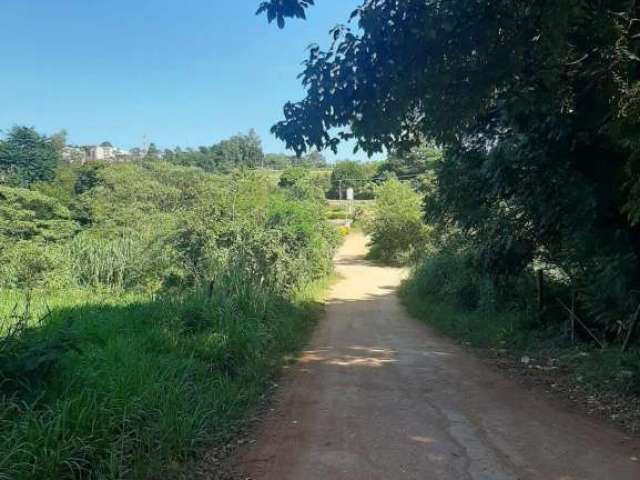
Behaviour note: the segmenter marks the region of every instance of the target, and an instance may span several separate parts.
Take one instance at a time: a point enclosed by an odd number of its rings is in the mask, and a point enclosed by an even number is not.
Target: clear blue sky
[[[307,45],[313,42],[326,46],[329,41],[328,30],[337,23],[344,23],[359,0],[321,0],[310,10],[308,22],[291,21],[283,31],[254,15],[259,0],[3,0],[2,5],[2,28],[0,32],[0,56],[3,65],[0,77],[0,130],[16,124],[34,126],[45,134],[66,128],[69,143],[94,144],[106,140],[125,148],[142,145],[144,135],[161,147],[210,145],[233,134],[255,128],[262,138],[265,152],[284,152],[284,145],[269,133],[270,126],[280,118],[284,101],[301,99],[304,93],[297,78]],[[353,157],[350,147],[345,146],[337,157]]]

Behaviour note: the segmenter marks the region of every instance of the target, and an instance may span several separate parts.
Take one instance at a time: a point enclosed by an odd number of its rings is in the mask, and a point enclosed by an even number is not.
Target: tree
[[[213,172],[229,173],[236,168],[248,168],[253,169],[265,167],[265,158],[262,148],[261,141],[255,130],[251,129],[247,134],[239,134],[211,146],[201,146],[197,150],[189,149],[182,151],[178,147],[167,161],[181,165],[197,166],[206,171]]]
[[[413,177],[423,175],[428,172],[433,172],[442,160],[442,151],[436,148],[423,144],[406,151],[396,150],[390,152],[385,162],[381,164],[378,170],[378,175],[380,176],[391,173],[399,177]]]
[[[640,67],[640,3],[628,0],[564,0],[553,2],[533,2],[525,0],[453,0],[446,2],[381,0],[364,2],[350,17],[357,27],[339,26],[332,30],[332,45],[326,50],[312,45],[301,76],[306,92],[304,99],[284,106],[284,119],[273,127],[273,132],[300,155],[311,148],[336,150],[339,143],[349,140],[368,153],[391,151],[404,152],[426,140],[444,148],[445,158],[437,166],[437,188],[428,205],[429,220],[460,227],[481,252],[483,265],[495,279],[519,271],[541,256],[562,268],[576,286],[584,289],[611,313],[608,322],[623,316],[627,293],[640,285],[640,201]],[[273,19],[301,17],[309,3],[272,0],[260,8]],[[616,281],[625,285],[613,292],[606,265],[629,265]]]
[[[176,163],[174,158],[175,154],[173,150],[168,148],[162,152],[162,157],[163,161],[170,163]]]
[[[52,135],[50,139],[53,146],[57,151],[61,153],[66,145],[67,131],[63,129]]]
[[[266,13],[269,23],[277,19],[278,26],[282,29],[285,25],[285,18],[289,17],[306,19],[305,10],[309,5],[314,5],[314,0],[269,0],[261,3],[257,12],[257,14]]]
[[[325,157],[321,153],[316,150],[313,150],[306,155],[300,158],[299,164],[302,165],[314,168],[326,168],[327,164]]]
[[[294,162],[295,157],[289,155],[283,154],[266,154],[264,158],[264,164],[266,168],[277,170],[283,170],[291,166]]]
[[[156,143],[150,142],[149,146],[145,155],[145,159],[148,160],[157,160],[161,158],[162,154],[162,153],[155,144]]]
[[[407,184],[401,183],[397,178],[392,177],[375,189],[376,201],[372,218],[367,227],[371,235],[371,242],[370,257],[385,262],[394,264],[405,263],[415,254],[419,254],[426,244],[427,228],[423,223],[422,198]]]
[[[263,167],[264,155],[261,141],[255,130],[251,129],[246,135],[236,135],[213,146],[212,149],[216,158],[216,163],[221,170],[227,170],[241,167],[253,169]]]
[[[55,176],[56,168],[61,161],[60,141],[59,137],[49,138],[36,132],[34,128],[15,126],[9,132],[5,140],[0,143],[0,180],[13,185],[28,186],[35,181],[51,181]]]
[[[346,198],[346,190],[351,187],[354,191],[355,197],[359,199],[369,199],[373,198],[373,185],[371,182],[375,174],[376,167],[371,164],[365,164],[355,161],[341,161],[336,164],[331,175],[331,188],[328,194],[330,198],[338,198],[342,195],[342,199]]]
[[[243,151],[243,163],[250,168],[264,168],[264,155],[262,147],[262,142],[256,131],[254,129],[250,129],[247,135],[243,137],[242,147]]]

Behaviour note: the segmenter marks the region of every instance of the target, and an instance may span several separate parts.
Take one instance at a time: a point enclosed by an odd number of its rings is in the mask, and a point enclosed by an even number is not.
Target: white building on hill
[[[83,164],[92,160],[112,162],[124,162],[130,160],[132,156],[131,152],[127,150],[116,148],[109,142],[104,142],[96,146],[85,146],[81,147],[75,146],[68,146],[64,147],[62,156],[65,161],[69,163],[78,163]]]
[[[89,156],[90,160],[112,160],[116,158],[115,150],[111,143],[107,142],[104,142],[97,146],[89,147]]]

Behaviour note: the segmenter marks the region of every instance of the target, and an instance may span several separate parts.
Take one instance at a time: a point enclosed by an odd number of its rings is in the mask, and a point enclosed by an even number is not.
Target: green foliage
[[[294,197],[299,199],[314,198],[318,200],[324,199],[326,190],[328,190],[329,182],[329,178],[320,174],[316,174],[307,167],[303,167],[298,166],[286,169],[282,174],[278,183],[279,187],[287,189]]]
[[[107,162],[101,161],[89,161],[78,168],[73,188],[75,194],[82,194],[98,186],[101,182],[100,172],[108,166]]]
[[[372,259],[394,264],[407,262],[411,258],[421,254],[426,245],[428,230],[423,221],[422,206],[422,197],[408,185],[401,182],[394,176],[375,189],[376,200],[372,216],[366,228],[371,236],[371,247],[369,255]]]
[[[71,195],[70,210],[55,199],[31,190],[0,187],[0,198],[7,199],[0,207],[0,234],[7,240],[0,249],[5,276],[0,280],[0,286],[26,285],[28,272],[32,272],[34,285],[50,286],[66,282],[83,287],[128,290],[156,291],[166,286],[194,286],[207,284],[234,262],[253,263],[254,275],[268,279],[278,271],[273,288],[289,290],[317,278],[317,271],[326,272],[327,261],[335,244],[334,233],[324,225],[325,218],[324,197],[319,178],[310,172],[290,185],[280,190],[258,173],[216,177],[196,169],[178,167],[155,161],[111,165],[99,161],[76,167],[73,172],[75,180],[63,170],[66,194]],[[314,257],[311,263],[300,262],[303,257],[316,255],[305,245],[309,241],[328,258]],[[297,221],[302,229],[293,233],[289,230]],[[290,217],[285,223],[280,212],[284,208]],[[80,221],[80,225],[72,220],[72,214]]]
[[[294,162],[295,157],[289,155],[283,154],[265,154],[264,163],[265,168],[269,169],[278,170],[284,170],[290,167]]]
[[[278,185],[283,188],[291,188],[301,183],[310,181],[311,176],[311,172],[309,169],[302,167],[290,167],[283,171],[280,177]]]
[[[432,174],[436,167],[442,160],[442,150],[422,144],[405,152],[401,151],[392,151],[384,162],[378,168],[377,176],[393,174],[400,178],[419,176],[427,174]]]
[[[26,241],[22,240],[4,245],[0,250],[0,287],[27,290],[37,288],[67,288],[75,286],[75,279],[71,269],[73,265],[64,245],[57,245],[40,241]]]
[[[327,168],[327,163],[325,157],[320,153],[316,150],[312,150],[307,154],[295,159],[294,164],[311,168]]]
[[[35,191],[19,188],[0,186],[0,238],[7,240],[32,240],[55,241],[63,240],[72,236],[77,229],[77,225],[73,221],[69,210],[59,201]]]
[[[31,185],[30,188],[48,197],[54,198],[64,205],[71,205],[75,191],[74,190],[77,180],[76,167],[65,163],[58,165],[55,173],[55,177],[52,181],[42,182],[36,182]]]
[[[8,133],[5,140],[0,141],[0,183],[6,183],[19,186],[28,186],[35,181],[47,181],[54,178],[56,168],[61,160],[61,148],[64,144],[64,140],[57,136],[49,138],[39,134],[32,128],[15,126]]]
[[[196,150],[191,149],[183,150],[177,148],[172,151],[165,151],[164,160],[174,164],[198,167],[208,172],[228,173],[237,168],[246,168],[253,169],[263,167],[265,159],[260,138],[254,130],[250,130],[247,134],[239,134],[209,147],[203,145]]]
[[[37,394],[39,390],[46,387],[46,382],[51,380],[51,375],[53,371],[59,364],[65,354],[74,349],[74,341],[67,328],[59,328],[52,332],[47,331],[42,323],[35,327],[29,325],[28,310],[21,315],[13,313],[15,317],[8,319],[12,322],[2,334],[0,338],[0,398],[12,398],[20,400],[24,400]]]
[[[516,279],[512,279],[506,292],[497,290],[492,278],[484,272],[477,252],[454,240],[441,249],[433,251],[414,268],[408,280],[403,283],[400,293],[403,302],[414,316],[425,321],[454,338],[474,347],[487,348],[507,352],[518,358],[525,353],[543,363],[545,358],[553,358],[555,363],[571,373],[574,382],[595,393],[609,392],[637,395],[640,391],[640,350],[636,347],[624,353],[617,348],[603,350],[583,344],[571,345],[567,338],[558,338],[558,326],[553,323],[540,323],[537,313],[535,280],[531,271],[524,272]],[[549,297],[559,294],[558,286],[552,283],[547,286]]]
[[[0,375],[3,391],[14,393],[0,397],[0,476],[14,479],[143,478],[172,476],[177,465],[215,442],[227,442],[252,405],[259,400],[270,378],[285,356],[299,347],[318,311],[313,302],[318,290],[308,290],[288,300],[267,292],[252,280],[230,272],[218,281],[210,296],[196,292],[180,297],[164,298],[152,301],[143,297],[79,303],[70,297],[65,305],[54,308],[46,324],[0,342]]]
[[[300,344],[317,310],[313,303],[323,282],[331,274],[333,253],[339,240],[337,232],[326,223],[325,202],[315,186],[314,176],[280,189],[264,174],[240,171],[222,178],[195,168],[175,166],[156,160],[122,164],[95,163],[58,169],[59,178],[48,184],[37,184],[32,190],[0,186],[0,318],[9,320],[0,326],[0,478],[148,478],[153,475],[165,476],[165,466],[183,461],[210,442],[224,442],[263,393],[268,380],[286,355],[294,351]],[[18,318],[9,305],[16,305],[25,293],[33,302],[32,314]],[[37,325],[32,321],[50,310],[46,322]]]
[[[638,29],[640,15],[635,2],[576,0],[552,2],[464,0],[437,3],[411,0],[364,2],[350,17],[358,25],[334,27],[330,48],[311,47],[301,76],[306,98],[284,106],[285,119],[274,126],[272,131],[298,153],[314,148],[336,148],[341,141],[352,141],[365,152],[404,152],[425,142],[443,147],[444,161],[437,162],[427,204],[427,219],[441,228],[458,227],[479,253],[480,267],[500,290],[537,261],[557,270],[580,292],[578,300],[580,312],[609,337],[620,336],[638,301],[632,295],[640,286],[640,232],[638,199],[640,144],[640,85]],[[294,13],[279,2],[271,2],[270,7],[284,16]],[[407,169],[414,160],[406,158]]]
[[[270,0],[261,2],[256,14],[266,13],[269,23],[276,19],[279,28],[283,28],[285,25],[285,18],[306,18],[305,9],[311,5],[314,5],[314,0]]]
[[[328,197],[337,199],[339,196],[341,184],[343,199],[346,199],[346,190],[352,187],[356,199],[366,200],[374,197],[373,189],[374,187],[372,180],[376,173],[376,165],[369,163],[362,163],[355,161],[341,161],[336,164],[332,172],[330,181],[331,187],[328,193]]]
[[[263,168],[278,170],[284,170],[290,167],[302,167],[322,169],[327,168],[327,163],[325,157],[317,151],[312,151],[305,155],[298,157],[294,155],[278,154],[266,154],[264,160]]]
[[[640,349],[633,349],[625,353],[615,350],[608,350],[604,351],[593,349],[587,352],[582,351],[572,355],[565,355],[565,361],[574,369],[579,382],[591,390],[596,392],[606,390],[618,392],[624,395],[640,395]]]
[[[163,275],[167,272],[172,258],[169,252],[161,250],[142,234],[131,230],[122,230],[119,236],[105,237],[100,230],[93,232],[84,232],[74,238],[68,247],[72,270],[76,283],[83,288],[107,288],[119,290],[129,290],[152,291],[159,289],[163,281]]]
[[[72,219],[70,211],[59,201],[36,191],[0,186],[0,287],[19,288],[29,289],[33,288],[58,286],[70,281],[69,260],[62,245],[76,234],[79,228],[78,224]]]

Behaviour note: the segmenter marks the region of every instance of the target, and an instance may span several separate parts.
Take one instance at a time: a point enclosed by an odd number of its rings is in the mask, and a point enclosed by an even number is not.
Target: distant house
[[[111,160],[115,159],[115,150],[111,143],[107,142],[104,142],[97,146],[89,147],[89,156],[90,160]]]
[[[87,160],[87,152],[85,148],[76,146],[64,146],[62,153],[62,157],[65,162],[70,163],[75,163],[84,164]]]
[[[69,163],[76,163],[83,164],[89,161],[98,160],[96,161],[119,162],[129,161],[132,157],[131,153],[127,150],[116,148],[109,142],[104,142],[96,146],[65,146],[62,153],[63,160]]]

